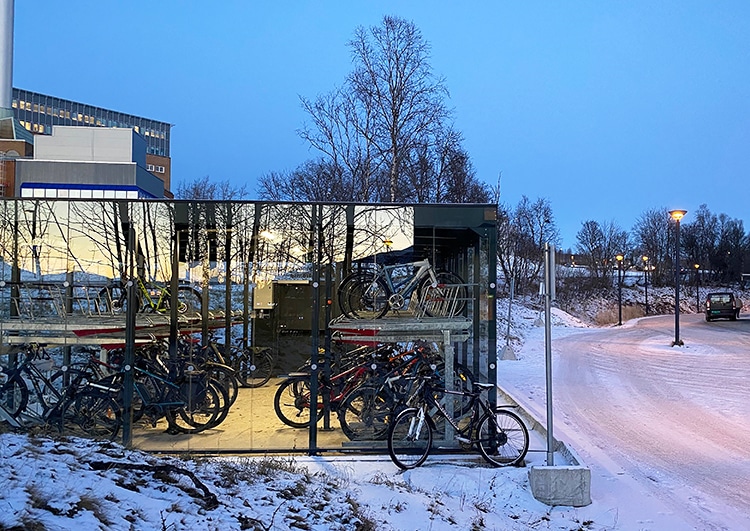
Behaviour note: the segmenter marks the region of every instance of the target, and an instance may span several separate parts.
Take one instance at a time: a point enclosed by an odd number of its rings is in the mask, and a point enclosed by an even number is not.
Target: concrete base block
[[[589,468],[580,466],[531,466],[529,473],[529,477],[532,493],[535,498],[543,503],[553,506],[570,506],[579,507],[589,505],[591,501],[590,493],[591,475]]]

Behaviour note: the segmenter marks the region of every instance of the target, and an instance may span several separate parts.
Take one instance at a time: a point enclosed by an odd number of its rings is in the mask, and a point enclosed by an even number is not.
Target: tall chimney
[[[14,14],[14,0],[0,0],[0,108],[5,109],[11,109],[12,103],[13,75]]]

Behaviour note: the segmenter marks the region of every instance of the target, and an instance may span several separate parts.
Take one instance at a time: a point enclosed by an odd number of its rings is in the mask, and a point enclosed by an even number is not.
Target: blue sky
[[[461,131],[479,179],[494,185],[502,172],[500,202],[515,206],[522,195],[550,200],[564,247],[575,247],[575,236],[584,221],[615,222],[628,231],[648,208],[687,208],[686,224],[699,205],[705,202],[711,211],[742,219],[750,231],[748,176],[750,163],[750,1],[673,0],[481,2],[413,1],[175,1],[16,1],[14,86],[172,123],[173,183],[207,177],[246,185],[255,198],[256,179],[266,172],[291,170],[315,155],[296,134],[307,118],[298,97],[313,98],[340,85],[353,64],[347,44],[356,27],[378,25],[386,14],[413,20],[431,46],[433,71],[445,77],[457,129]]]

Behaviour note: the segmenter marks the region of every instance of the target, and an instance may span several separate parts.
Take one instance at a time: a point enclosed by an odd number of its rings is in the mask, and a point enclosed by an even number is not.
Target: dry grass
[[[619,309],[617,303],[613,306],[605,309],[598,312],[594,318],[594,322],[599,326],[605,326],[618,323],[619,317]],[[623,305],[622,310],[622,322],[645,316],[644,309],[639,306],[627,306]]]

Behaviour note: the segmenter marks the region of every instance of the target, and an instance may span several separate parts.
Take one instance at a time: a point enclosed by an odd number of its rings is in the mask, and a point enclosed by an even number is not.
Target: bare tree
[[[633,235],[636,246],[642,254],[649,257],[648,263],[652,273],[651,278],[655,285],[663,284],[670,277],[669,273],[672,263],[670,243],[670,218],[666,207],[647,210],[637,220],[633,229]]]
[[[445,103],[448,93],[442,78],[434,76],[429,61],[429,47],[414,23],[386,15],[380,25],[369,28],[359,27],[349,43],[354,67],[342,86],[313,100],[301,97],[302,106],[311,120],[297,133],[321,154],[313,163],[306,163],[290,173],[271,173],[260,178],[259,196],[281,200],[326,200],[368,202],[486,202],[489,195],[485,185],[477,181],[468,154],[461,146],[462,136],[447,123],[450,115]]]
[[[247,198],[246,185],[239,186],[235,186],[226,180],[213,181],[207,175],[201,178],[197,178],[191,182],[183,182],[179,183],[175,194],[176,199],[203,200],[235,200]]]
[[[554,222],[551,206],[548,200],[539,198],[533,203],[524,195],[514,210],[502,205],[498,209],[497,236],[498,263],[502,270],[507,281],[514,279],[518,292],[523,292],[539,281],[544,263],[544,243],[558,244],[559,234]]]

